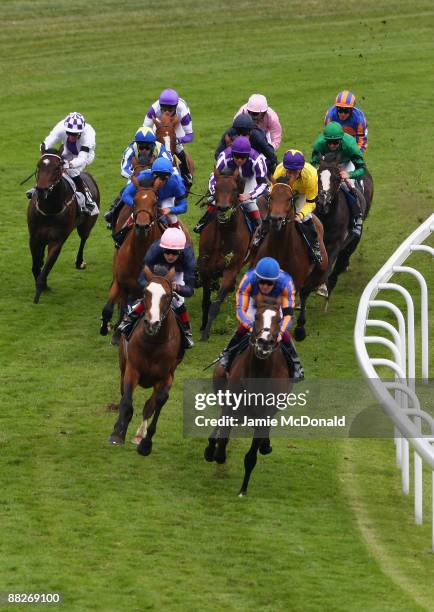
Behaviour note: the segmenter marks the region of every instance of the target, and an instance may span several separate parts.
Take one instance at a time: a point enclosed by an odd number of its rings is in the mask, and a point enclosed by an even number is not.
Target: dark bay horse
[[[135,299],[141,296],[141,289],[138,280],[143,267],[143,262],[145,254],[150,245],[162,235],[163,231],[157,217],[157,195],[154,187],[141,187],[134,175],[131,180],[136,184],[137,192],[134,198],[133,217],[133,226],[119,249],[115,251],[113,258],[113,279],[109,294],[109,298],[102,311],[102,321],[100,329],[100,335],[108,335],[108,326],[113,316],[115,303],[119,305],[119,319],[122,318],[129,299]],[[131,213],[131,208],[124,205],[128,217]],[[117,226],[123,222],[120,215]]]
[[[232,175],[221,174],[218,170],[214,171],[216,181],[215,186],[216,216],[205,227],[200,235],[198,265],[198,269],[203,288],[202,305],[202,311],[201,340],[208,340],[212,324],[219,312],[220,308],[228,293],[234,290],[236,278],[242,267],[248,253],[251,238],[238,197],[244,188],[244,181],[240,178],[238,168]],[[211,303],[211,291],[218,284],[217,299]]]
[[[275,258],[283,269],[291,275],[296,289],[299,293],[300,299],[300,310],[294,333],[295,340],[302,341],[306,336],[305,326],[306,320],[306,305],[307,299],[312,290],[323,282],[327,268],[328,262],[327,254],[322,240],[323,234],[322,223],[314,216],[314,221],[318,234],[323,262],[320,267],[311,261],[308,248],[300,232],[297,228],[295,218],[294,194],[290,186],[285,183],[276,183],[271,190],[269,202],[269,230],[264,240],[253,257],[252,262],[253,267],[263,257],[269,256]]]
[[[173,116],[167,111],[162,114],[160,118],[155,117],[153,120],[156,128],[155,135],[158,142],[162,143],[165,147],[172,155],[175,165],[179,169],[179,160],[177,163],[176,150],[177,137],[176,134],[176,129],[179,123],[179,117],[175,115]],[[188,168],[191,175],[193,178],[195,168],[194,163],[189,153],[185,150],[186,159]]]
[[[136,387],[153,388],[152,394],[143,407],[143,422],[136,435],[138,443],[137,450],[142,455],[150,455],[152,448],[152,439],[155,433],[158,419],[163,406],[167,401],[170,389],[173,383],[175,370],[181,360],[181,333],[171,305],[173,295],[172,284],[174,269],[165,277],[149,275],[149,282],[143,293],[143,297],[145,309],[144,314],[134,329],[129,341],[122,336],[119,347],[119,362],[121,374],[121,393],[122,397],[119,407],[119,415],[109,440],[110,444],[124,444],[129,423],[133,415],[133,394]],[[153,420],[147,429],[147,421],[153,414]]]
[[[287,393],[291,392],[293,371],[289,373],[286,361],[277,341],[280,325],[280,302],[276,299],[259,296],[256,303],[255,323],[248,348],[236,357],[228,375],[223,374],[221,366],[217,366],[214,372],[214,389],[229,390],[233,393],[241,393],[245,391],[253,393]],[[253,429],[253,437],[251,445],[244,459],[244,479],[238,496],[245,496],[251,474],[256,464],[258,450],[263,456],[272,452],[269,436],[270,426],[257,420]],[[222,409],[222,416],[237,418],[240,424],[244,418],[263,419],[272,418],[277,412],[277,405],[253,401],[248,405],[243,405],[235,412],[229,404]],[[208,441],[204,456],[207,461],[215,461],[220,464],[226,462],[226,448],[231,430],[231,426],[221,426],[214,429]]]
[[[83,269],[87,266],[83,259],[84,246],[97,219],[98,215],[89,216],[80,214],[74,194],[74,189],[63,175],[62,148],[58,150],[53,148],[45,150],[37,163],[36,172],[36,190],[29,204],[27,214],[30,247],[32,258],[32,272],[37,286],[33,302],[38,303],[42,292],[48,289],[47,278],[61,251],[63,245],[75,227],[80,237],[80,243],[76,258],[75,265],[76,269]],[[92,176],[86,172],[80,175],[90,191],[95,202],[99,207],[100,197],[98,187]],[[44,265],[45,248],[48,248],[47,258]]]
[[[342,181],[340,174],[340,155],[329,154],[322,157],[318,171],[319,188],[318,203],[316,211],[324,226],[324,240],[329,259],[326,283],[329,297],[337,282],[338,276],[348,268],[350,258],[361,240],[351,234],[351,215],[344,192],[340,188]],[[364,193],[360,200],[363,218],[367,218],[373,197],[373,178],[367,169],[363,178]]]

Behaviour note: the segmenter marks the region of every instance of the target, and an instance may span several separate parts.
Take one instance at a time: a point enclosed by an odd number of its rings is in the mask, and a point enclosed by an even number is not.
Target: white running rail
[[[416,524],[423,524],[423,481],[422,472],[423,462],[431,471],[431,488],[432,548],[434,552],[434,420],[431,415],[420,408],[419,400],[415,393],[416,359],[414,304],[410,292],[396,282],[388,282],[395,273],[411,275],[419,282],[421,299],[421,375],[420,379],[429,381],[429,332],[428,289],[426,280],[419,270],[403,264],[414,251],[423,252],[434,257],[434,248],[422,243],[434,232],[434,214],[433,214],[406,239],[366,286],[359,303],[354,336],[356,355],[361,369],[376,397],[395,425],[396,463],[401,468],[403,493],[408,495],[410,488],[410,444],[414,452],[414,507]],[[402,312],[393,302],[376,298],[380,290],[391,290],[403,296],[406,303],[406,312]],[[369,355],[368,348],[374,345],[381,345],[390,348],[392,359],[375,358]],[[387,309],[396,316],[397,327],[371,314],[377,308]],[[395,383],[385,382],[377,375],[376,366],[386,366],[393,372]],[[378,335],[370,335],[370,328],[382,328],[391,335],[392,339]]]

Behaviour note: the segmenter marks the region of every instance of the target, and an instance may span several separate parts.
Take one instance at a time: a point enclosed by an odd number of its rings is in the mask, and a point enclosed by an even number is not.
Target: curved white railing
[[[426,412],[420,408],[419,400],[415,393],[416,361],[414,306],[412,297],[409,291],[396,282],[389,282],[392,276],[397,273],[410,275],[417,279],[420,288],[421,302],[421,315],[420,319],[421,333],[421,380],[429,381],[429,332],[428,289],[425,277],[416,269],[403,264],[413,252],[418,251],[434,256],[434,248],[422,243],[434,232],[434,213],[405,240],[367,285],[360,300],[355,327],[354,339],[357,358],[361,369],[376,397],[395,426],[396,461],[402,472],[402,486],[404,494],[408,494],[410,489],[410,459],[409,444],[414,448],[414,488],[415,522],[421,525],[423,518],[423,480],[422,475],[423,461],[432,472],[432,547],[434,551],[434,419]],[[393,291],[404,297],[406,304],[406,312],[402,312],[394,302],[376,299],[378,293],[383,290]],[[370,310],[376,308],[386,309],[396,317],[397,327],[379,318],[369,318]],[[380,345],[390,348],[392,359],[370,357],[367,346]],[[376,366],[388,367],[393,373],[395,382],[391,383],[383,381],[376,371]],[[383,329],[390,333],[392,340],[378,335],[368,335],[373,327]]]

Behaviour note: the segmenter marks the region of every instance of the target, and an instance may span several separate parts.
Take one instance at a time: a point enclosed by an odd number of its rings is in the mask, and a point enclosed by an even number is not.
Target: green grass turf
[[[190,147],[197,169],[194,191],[204,191],[216,143],[240,104],[254,91],[264,93],[281,118],[285,133],[280,153],[292,146],[308,152],[338,89],[352,88],[369,120],[370,145],[366,157],[377,187],[373,208],[350,272],[342,277],[326,316],[314,297],[309,304],[308,338],[299,348],[308,378],[360,377],[351,343],[356,309],[364,285],[400,243],[433,209],[434,190],[432,185],[434,12],[431,2],[290,2],[286,0],[260,2],[151,2],[6,0],[0,4],[0,64],[3,143],[0,155],[2,227],[0,338],[2,397],[0,434],[1,506],[0,590],[60,590],[67,610],[409,610],[432,609],[434,579],[428,518],[422,528],[413,525],[411,500],[401,496],[391,441],[275,440],[273,454],[258,461],[247,499],[236,498],[247,440],[232,441],[227,466],[219,469],[202,461],[203,441],[182,438],[182,385],[221,349],[234,325],[232,306],[227,306],[208,345],[197,343],[178,371],[171,397],[162,414],[151,457],[139,458],[132,445],[112,449],[106,441],[116,417],[104,408],[118,397],[117,354],[98,333],[98,320],[110,279],[112,244],[101,217],[86,249],[87,271],[78,273],[73,266],[78,238],[69,239],[48,281],[53,290],[35,307],[25,218],[26,202],[20,182],[36,164],[38,144],[58,120],[74,109],[83,113],[97,131],[97,154],[91,169],[100,186],[104,211],[123,184],[118,172],[121,153],[163,87],[176,87],[191,107],[196,138]],[[197,338],[200,308],[200,290],[189,303]],[[201,214],[191,199],[187,221],[192,225]],[[420,254],[412,258],[429,277],[427,258]],[[135,406],[140,411],[145,393],[137,391]]]

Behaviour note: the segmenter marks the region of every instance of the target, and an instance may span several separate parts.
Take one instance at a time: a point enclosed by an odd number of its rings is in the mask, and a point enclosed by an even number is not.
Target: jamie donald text
[[[307,415],[302,415],[298,416],[282,414],[276,417],[250,417],[246,414],[241,418],[224,415],[217,418],[207,417],[204,415],[197,415],[195,418],[195,426],[200,427],[282,427],[316,427],[329,428],[346,427],[346,415],[341,416],[335,415],[329,418],[314,418]]]

